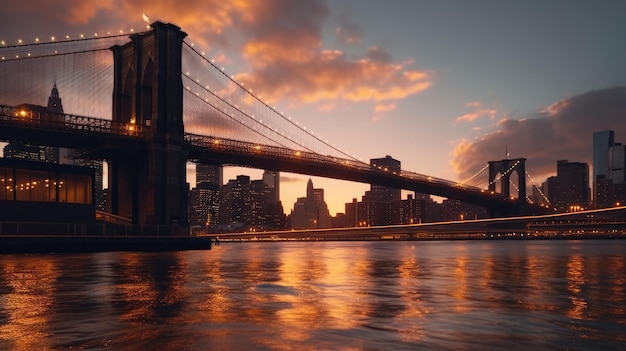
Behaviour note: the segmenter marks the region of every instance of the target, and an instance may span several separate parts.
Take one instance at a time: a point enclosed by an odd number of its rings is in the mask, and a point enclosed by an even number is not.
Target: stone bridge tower
[[[141,151],[112,157],[109,161],[109,194],[108,209],[114,214],[132,219],[133,224],[146,225],[179,225],[183,228],[187,226],[187,214],[186,151],[184,147],[182,64],[181,59],[183,40],[187,35],[177,26],[156,21],[151,26],[151,31],[131,35],[129,44],[112,46],[114,61],[113,120],[127,125],[130,130],[141,134],[143,140]]]
[[[489,181],[488,190],[495,192],[496,188],[496,178],[499,173],[501,176],[500,181],[501,189],[501,193],[509,197],[511,196],[510,191],[510,186],[511,176],[514,172],[517,173],[518,179],[517,185],[519,189],[519,196],[518,201],[520,205],[518,209],[517,213],[497,213],[497,209],[492,209],[492,216],[509,215],[522,215],[526,214],[526,199],[527,195],[526,190],[526,183],[525,158],[519,158],[517,159],[506,159],[498,161],[489,161]]]

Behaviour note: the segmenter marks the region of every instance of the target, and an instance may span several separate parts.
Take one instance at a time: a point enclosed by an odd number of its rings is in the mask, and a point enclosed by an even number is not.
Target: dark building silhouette
[[[306,197],[298,198],[289,217],[290,227],[294,229],[304,229],[327,228],[332,227],[332,218],[329,213],[327,205],[324,199],[324,189],[315,189],[310,178],[307,184],[307,190]]]
[[[396,189],[375,185],[371,185],[369,193],[366,193],[364,201],[377,202],[390,203],[401,199],[401,189]],[[371,166],[385,171],[399,173],[401,172],[401,162],[388,155],[384,158],[370,159],[370,164]]]
[[[407,199],[394,201],[391,204],[391,224],[414,224],[421,223],[423,220],[425,212],[425,201],[416,199],[412,195],[408,195]]]
[[[103,184],[103,165],[101,160],[74,159],[72,156],[74,154],[73,150],[63,148],[46,146],[33,145],[11,142],[4,147],[4,157],[9,158],[52,163],[82,166],[91,168],[95,170],[95,179],[94,184],[96,209],[105,210],[103,206],[105,202],[102,188]],[[25,111],[36,111],[42,114],[48,120],[55,123],[62,123],[64,120],[64,111],[61,98],[56,83],[54,83],[46,107],[28,104],[17,106],[17,108],[23,107]]]
[[[598,208],[602,208],[611,206],[613,202],[612,195],[612,185],[607,184],[612,183],[611,176],[611,149],[614,144],[614,131],[610,130],[598,131],[593,133],[593,172],[592,177],[593,199],[592,199],[594,207]],[[611,191],[606,191],[611,187]]]
[[[218,165],[196,164],[196,184],[203,182],[207,182],[215,184],[219,186],[223,185],[223,167]]]
[[[551,204],[559,211],[575,211],[588,208],[589,204],[589,169],[587,163],[573,162],[569,162],[566,160],[559,160],[557,163],[557,176],[548,178],[549,198]]]
[[[94,171],[89,168],[13,159],[2,158],[0,162],[0,221],[57,222],[95,222],[95,217],[94,188],[93,189]]]
[[[230,180],[219,188],[219,208],[215,209],[215,222],[209,223],[208,231],[215,232],[240,231],[262,231],[272,229],[284,229],[286,220],[281,204],[274,201],[273,193],[269,187],[261,180],[250,180],[249,176],[239,175],[236,179]]]
[[[392,203],[401,201],[401,189],[396,189],[375,185],[371,185],[370,190],[366,191],[362,198],[362,202],[357,202],[355,198],[351,203],[345,203],[346,223],[350,226],[369,226],[388,225],[400,220],[399,212],[395,218],[392,212]],[[401,162],[388,155],[384,158],[370,159],[370,166],[388,172],[397,173],[401,173]],[[398,212],[401,205],[397,204]]]
[[[219,187],[217,184],[210,182],[201,182],[196,184],[196,187],[190,191],[189,200],[189,224],[193,231],[205,231],[207,227],[216,223],[219,212]]]
[[[611,148],[611,180],[613,187],[613,193],[608,206],[613,206],[626,203],[626,145],[619,143],[615,143]]]
[[[447,199],[442,201],[441,206],[441,216],[443,221],[448,221],[471,220],[490,217],[489,216],[486,208],[478,206],[465,203],[459,200]]]
[[[60,163],[59,147],[54,147],[26,144],[18,142],[9,142],[4,149],[4,157],[9,158],[54,163]],[[48,114],[63,114],[62,102],[55,82],[48,100],[47,107],[28,104],[24,104],[19,106],[24,108],[24,111],[32,111],[41,112],[49,118],[53,118],[52,116],[48,116]]]

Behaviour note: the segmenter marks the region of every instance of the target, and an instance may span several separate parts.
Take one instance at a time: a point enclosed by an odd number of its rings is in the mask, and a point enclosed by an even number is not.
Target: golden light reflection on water
[[[363,292],[374,283],[369,278],[370,263],[367,258],[368,254],[367,249],[363,247],[348,247],[342,246],[331,249],[324,253],[323,258],[327,273],[323,280],[324,283],[321,287],[322,304],[326,307],[328,317],[333,325],[337,328],[351,328],[358,325],[360,319],[367,314],[370,307],[367,297]]]
[[[323,277],[325,273],[325,268],[317,262],[319,258],[319,252],[312,248],[313,252],[305,253],[300,250],[284,250],[280,252],[278,259],[281,262],[278,285],[275,289],[275,301],[284,304],[285,308],[278,310],[276,315],[281,322],[290,325],[299,326],[292,329],[283,329],[279,331],[283,340],[302,341],[309,339],[311,332],[325,324],[325,308],[319,296],[319,288],[315,287],[310,279],[314,277]]]
[[[571,256],[567,264],[567,274],[566,272],[567,286],[568,290],[571,294],[569,298],[572,304],[571,308],[567,312],[567,316],[577,319],[585,319],[585,312],[587,308],[587,303],[581,293],[583,285],[586,283],[586,279],[583,258],[579,255],[575,255]]]
[[[465,302],[467,299],[467,274],[468,274],[466,265],[467,263],[467,258],[465,254],[466,247],[461,247],[457,249],[456,264],[453,275],[455,284],[455,288],[452,293],[452,296],[458,300],[454,307],[457,312],[462,313],[468,310],[468,307]]]
[[[16,350],[38,350],[46,347],[42,342],[47,337],[51,335],[48,329],[51,305],[53,301],[54,285],[58,275],[57,268],[53,261],[35,258],[28,261],[20,261],[18,265],[11,262],[3,261],[1,267],[1,277],[6,283],[9,289],[9,293],[0,296],[0,304],[8,318],[7,323],[0,324],[0,340],[6,340],[12,344],[11,349]]]
[[[71,348],[150,349],[244,349],[259,348],[271,350],[305,349],[384,349],[379,340],[402,346],[436,342],[444,325],[446,341],[438,346],[463,346],[475,335],[494,336],[496,343],[515,331],[507,330],[497,336],[499,325],[512,324],[526,332],[515,336],[533,340],[535,333],[546,333],[557,348],[568,348],[557,340],[576,338],[620,338],[601,332],[604,324],[625,325],[626,261],[619,248],[612,256],[591,246],[582,246],[585,252],[574,250],[569,242],[551,243],[411,243],[256,243],[223,245],[208,252],[135,253],[71,256],[0,256],[0,349],[22,350]],[[484,334],[484,323],[496,327]],[[83,303],[74,308],[74,299]]]
[[[522,297],[523,305],[525,309],[533,311],[549,311],[555,309],[553,304],[546,300],[547,296],[553,295],[553,289],[548,282],[548,278],[554,274],[553,266],[547,263],[545,259],[539,256],[529,255],[527,258],[526,281],[527,289],[525,289],[525,293]]]
[[[415,250],[415,245],[411,245],[402,250],[401,261],[398,269],[400,279],[398,289],[405,306],[404,311],[398,315],[397,319],[403,327],[401,334],[402,339],[406,341],[416,342],[424,338],[425,332],[422,327],[423,320],[429,312],[429,308],[425,306],[423,298],[419,292],[421,282],[419,278],[420,268]]]

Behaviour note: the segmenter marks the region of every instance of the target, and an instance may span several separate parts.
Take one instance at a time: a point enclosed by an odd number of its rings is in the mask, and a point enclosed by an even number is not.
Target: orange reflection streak
[[[231,307],[233,303],[229,289],[224,278],[225,275],[223,267],[224,255],[227,249],[221,248],[204,254],[203,268],[205,281],[211,288],[206,295],[199,297],[195,305],[195,309],[200,313],[197,317],[199,322],[207,319],[220,323],[230,320],[232,315]]]
[[[368,254],[366,247],[334,247],[324,252],[323,259],[327,274],[322,280],[327,283],[322,287],[323,304],[327,310],[328,316],[333,326],[337,328],[351,328],[359,324],[359,319],[366,315],[370,307],[367,303],[367,297],[363,295],[363,291],[368,291],[373,283],[368,274],[371,264],[367,258]],[[350,262],[354,262],[354,266],[350,266]]]
[[[399,293],[402,299],[405,303],[406,308],[397,318],[403,320],[399,324],[405,326],[401,331],[402,339],[409,342],[415,342],[420,340],[425,336],[425,332],[421,326],[422,320],[430,312],[421,299],[421,296],[417,293],[420,283],[418,276],[420,268],[417,260],[415,256],[415,245],[411,245],[403,250],[401,263],[398,268],[400,277],[399,284]]]
[[[56,265],[52,260],[36,258],[29,258],[29,261],[17,260],[12,263],[1,264],[3,279],[11,291],[5,294],[2,300],[8,317],[8,322],[0,325],[0,340],[4,339],[13,343],[12,350],[35,350],[46,349],[51,346],[46,344],[46,340],[51,334],[47,329],[51,312],[51,306],[54,301],[54,284],[58,277],[59,273]]]
[[[304,341],[310,338],[313,331],[326,325],[326,309],[321,302],[316,290],[319,290],[311,284],[311,278],[324,275],[326,267],[319,263],[319,249],[311,249],[315,252],[304,253],[300,249],[281,252],[279,259],[281,263],[279,284],[287,288],[303,292],[299,294],[293,294],[288,292],[275,296],[276,300],[290,306],[277,312],[277,317],[286,325],[296,326],[294,328],[284,329],[280,331],[283,340],[298,341]]]
[[[585,312],[587,308],[587,303],[584,298],[581,297],[581,289],[586,281],[583,258],[579,255],[575,255],[570,258],[567,265],[567,271],[566,276],[568,289],[571,294],[569,297],[572,303],[572,307],[568,310],[567,315],[572,318],[577,319],[585,319]]]
[[[527,265],[527,271],[526,275],[528,289],[525,289],[525,294],[521,298],[524,308],[531,311],[540,310],[548,311],[556,309],[553,305],[545,301],[546,297],[551,295],[546,293],[554,290],[546,283],[547,277],[551,277],[554,273],[550,270],[553,266],[546,264],[545,260],[538,256],[529,255]]]
[[[149,302],[156,299],[156,293],[151,287],[149,282],[140,270],[142,266],[141,255],[136,253],[128,253],[120,257],[123,273],[125,277],[125,281],[119,282],[116,287],[121,296],[121,300],[126,304],[127,310],[120,314],[120,319],[127,322],[139,321],[145,316],[149,316]]]
[[[464,255],[466,250],[465,246],[460,246],[456,249],[459,251],[462,251],[456,259],[457,264],[454,270],[454,279],[457,283],[456,288],[452,294],[452,296],[458,300],[462,302],[455,304],[455,310],[459,312],[466,312],[469,308],[463,303],[467,298],[467,266],[466,268],[467,261],[467,257]]]

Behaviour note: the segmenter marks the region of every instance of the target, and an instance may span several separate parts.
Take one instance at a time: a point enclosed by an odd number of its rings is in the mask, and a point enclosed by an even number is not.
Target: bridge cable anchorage
[[[297,123],[286,117],[274,108],[263,101],[256,95],[251,92],[251,91],[235,80],[203,55],[194,47],[186,41],[182,42],[202,60],[212,66],[215,70],[221,74],[231,82],[244,91],[251,97],[258,102],[288,123],[302,132],[320,142],[327,147],[355,162],[364,163],[364,162],[325,141],[311,132],[302,127]]]
[[[531,183],[539,193],[549,206],[550,202],[549,200],[546,196],[541,189],[537,186],[528,172],[526,172],[526,175],[531,182]]]

